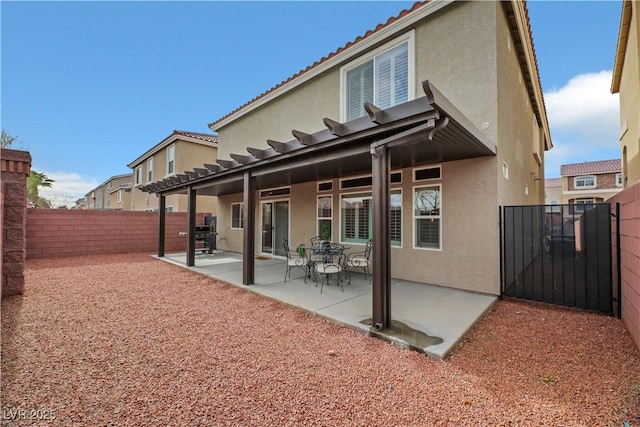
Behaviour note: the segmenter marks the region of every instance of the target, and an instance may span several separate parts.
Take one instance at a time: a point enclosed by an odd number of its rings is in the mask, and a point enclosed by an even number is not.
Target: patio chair
[[[301,257],[292,255],[290,247],[287,239],[283,239],[283,244],[286,255],[287,264],[284,281],[286,283],[288,275],[290,279],[291,270],[296,267],[302,269],[304,273],[304,282],[306,283],[307,270],[308,260],[306,257]]]
[[[336,278],[336,284],[340,284],[343,293],[344,292],[343,283],[341,277],[344,271],[345,258],[344,253],[344,247],[337,244],[331,244],[323,255],[323,260],[315,263],[315,272],[316,276],[321,276],[320,284],[321,289],[320,290],[322,294],[325,281],[329,284],[329,277],[334,274]],[[316,288],[317,286],[317,280],[316,282]]]
[[[345,265],[345,269],[349,280],[348,283],[351,284],[351,271],[355,269],[362,269],[364,273],[366,279],[368,277],[370,282],[371,278],[369,267],[370,265],[370,259],[372,248],[373,242],[371,238],[366,242],[365,251],[351,253],[346,259]]]

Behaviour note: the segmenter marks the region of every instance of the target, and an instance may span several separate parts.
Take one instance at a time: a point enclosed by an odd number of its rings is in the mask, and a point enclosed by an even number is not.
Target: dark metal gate
[[[512,206],[501,207],[502,254],[501,258],[502,294],[507,296],[613,313],[612,298],[611,207],[610,204]]]

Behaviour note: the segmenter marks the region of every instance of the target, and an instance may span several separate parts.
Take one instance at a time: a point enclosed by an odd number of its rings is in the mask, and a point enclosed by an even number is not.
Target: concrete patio
[[[398,345],[408,347],[439,359],[445,358],[469,330],[497,300],[496,296],[473,293],[432,285],[392,279],[392,318],[395,326],[406,326],[408,330],[377,331],[366,323],[372,316],[372,284],[359,273],[352,273],[351,285],[344,283],[344,293],[333,279],[330,286],[325,285],[321,294],[319,285],[310,279],[304,282],[302,269],[293,268],[290,279],[284,282],[285,260],[276,258],[257,257],[255,261],[255,285],[247,286],[242,284],[242,254],[227,252],[210,254],[197,252],[194,267],[186,267],[186,253],[169,254],[160,259],[213,278],[302,309],[369,334],[391,341]]]

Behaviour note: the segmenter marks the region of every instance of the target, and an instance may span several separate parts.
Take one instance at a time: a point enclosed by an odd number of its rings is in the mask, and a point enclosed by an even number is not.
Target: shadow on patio
[[[432,285],[392,279],[392,314],[394,325],[404,324],[413,332],[377,331],[366,323],[372,316],[372,286],[361,273],[352,273],[351,285],[344,284],[344,293],[334,282],[329,286],[325,285],[322,295],[311,279],[304,283],[302,271],[296,268],[292,272],[292,278],[284,282],[285,259],[257,257],[255,264],[255,285],[248,286],[242,285],[242,253],[221,252],[216,254],[196,254],[195,267],[186,267],[186,253],[169,254],[160,259],[216,279],[299,308],[353,328],[440,359],[446,357],[467,332],[498,299],[494,296],[474,293]],[[434,344],[425,346],[425,335],[434,338]]]

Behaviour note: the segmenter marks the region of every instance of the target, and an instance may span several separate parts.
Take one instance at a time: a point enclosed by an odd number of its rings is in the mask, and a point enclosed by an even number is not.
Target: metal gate
[[[501,208],[501,251],[502,295],[507,296],[613,313],[612,298],[611,207],[609,203],[596,204],[507,206]]]

